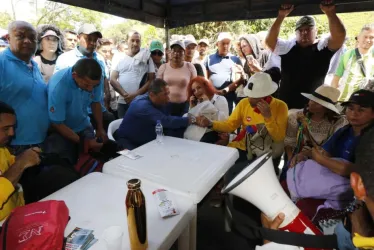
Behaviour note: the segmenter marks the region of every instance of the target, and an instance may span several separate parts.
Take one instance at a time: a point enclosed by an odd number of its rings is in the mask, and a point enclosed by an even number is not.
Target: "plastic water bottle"
[[[161,120],[157,120],[156,127],[155,125],[156,138],[156,142],[158,143],[162,143],[163,141],[163,127],[160,121]]]

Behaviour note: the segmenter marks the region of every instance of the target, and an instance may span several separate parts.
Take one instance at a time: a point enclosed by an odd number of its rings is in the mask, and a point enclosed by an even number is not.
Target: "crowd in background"
[[[163,41],[152,40],[147,48],[141,48],[142,34],[132,29],[121,42],[106,37],[92,24],[84,24],[77,30],[61,30],[53,25],[41,25],[35,28],[29,23],[18,21],[10,23],[8,33],[0,39],[0,123],[2,130],[0,138],[0,188],[8,192],[2,196],[1,220],[16,206],[36,201],[74,181],[79,178],[74,169],[82,152],[100,151],[108,141],[108,128],[115,119],[122,119],[119,128],[113,135],[119,149],[134,149],[156,138],[155,127],[158,122],[162,124],[164,134],[238,149],[240,156],[237,163],[247,162],[271,150],[276,172],[283,154],[284,163],[280,179],[285,190],[311,220],[321,208],[341,210],[354,199],[349,178],[355,171],[355,149],[374,122],[374,24],[366,24],[357,36],[356,48],[348,50],[344,48],[346,28],[335,13],[335,6],[325,0],[320,9],[328,16],[330,34],[318,39],[315,19],[310,16],[301,17],[295,25],[295,38],[287,41],[279,38],[282,22],[293,10],[293,5],[282,5],[277,18],[269,31],[242,35],[236,41],[229,32],[218,33],[216,37],[203,38],[198,41],[191,35],[171,36],[169,48]],[[60,163],[40,164],[40,153],[58,155]],[[364,180],[365,187],[372,179],[372,175]],[[216,197],[214,205],[219,207],[221,200]],[[231,169],[237,172],[243,169],[236,165]],[[24,195],[18,184],[22,184]]]

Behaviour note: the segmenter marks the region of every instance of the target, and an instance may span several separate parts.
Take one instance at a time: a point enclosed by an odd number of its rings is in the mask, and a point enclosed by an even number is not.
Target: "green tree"
[[[10,14],[6,12],[0,12],[0,28],[7,29],[9,23],[13,21],[13,20]]]
[[[59,3],[47,1],[45,7],[39,10],[39,14],[37,20],[32,23],[36,26],[43,24],[54,24],[62,30],[67,29],[75,29],[84,23],[91,23],[95,25],[97,29],[101,30],[101,24],[104,18],[110,17],[108,15],[99,12],[93,11],[86,9],[71,6]]]
[[[142,46],[144,47],[148,46],[151,41],[151,40],[156,39],[163,41],[164,41],[164,30],[141,22],[140,21],[130,20],[126,20],[125,22],[118,24],[114,25],[103,32],[104,37],[117,39],[116,40],[118,41],[125,40],[126,36],[127,33],[131,30],[135,30],[139,32],[142,36]]]

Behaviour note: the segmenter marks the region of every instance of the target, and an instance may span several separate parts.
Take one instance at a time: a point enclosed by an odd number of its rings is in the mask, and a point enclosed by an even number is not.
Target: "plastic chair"
[[[109,125],[107,134],[109,139],[115,141],[114,137],[113,136],[114,132],[119,128],[122,121],[122,119],[119,119],[112,121]]]

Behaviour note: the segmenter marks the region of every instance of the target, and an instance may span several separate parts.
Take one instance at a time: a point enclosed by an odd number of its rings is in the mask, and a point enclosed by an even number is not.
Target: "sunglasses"
[[[152,50],[151,55],[163,56],[163,53],[160,51],[153,51]]]

